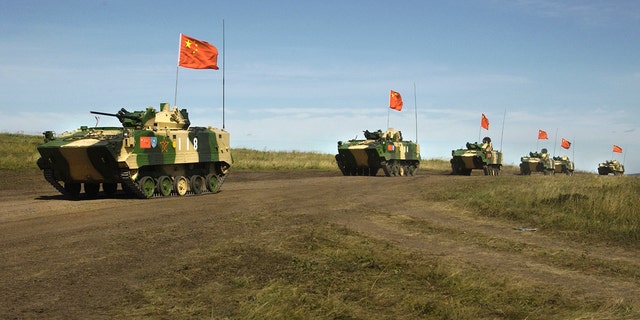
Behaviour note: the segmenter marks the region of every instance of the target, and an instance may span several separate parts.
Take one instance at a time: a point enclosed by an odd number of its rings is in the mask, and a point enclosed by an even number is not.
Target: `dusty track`
[[[332,223],[343,225],[364,235],[389,242],[402,249],[415,251],[474,266],[480,269],[505,275],[517,282],[521,279],[534,279],[540,285],[589,300],[640,302],[640,280],[599,270],[585,272],[547,257],[556,256],[581,256],[604,265],[624,265],[639,269],[640,259],[636,253],[617,248],[585,246],[579,243],[564,241],[542,230],[527,232],[514,230],[514,226],[458,210],[444,202],[437,202],[427,198],[421,191],[453,179],[481,179],[485,177],[460,177],[423,173],[415,177],[401,178],[367,177],[342,177],[336,172],[232,172],[219,194],[184,198],[130,199],[103,199],[70,201],[63,198],[36,173],[25,176],[0,171],[0,288],[0,319],[40,318],[81,318],[89,314],[94,318],[112,318],[114,306],[135,300],[134,293],[144,282],[160,277],[191,252],[221,241],[242,241],[243,236],[255,231],[248,224],[258,220],[267,225],[273,212],[310,223]]]

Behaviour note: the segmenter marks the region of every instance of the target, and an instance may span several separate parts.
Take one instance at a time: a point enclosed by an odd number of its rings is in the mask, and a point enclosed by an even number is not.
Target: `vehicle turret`
[[[148,107],[143,111],[136,111],[130,112],[123,108],[114,114],[95,111],[90,112],[94,114],[116,117],[125,128],[135,128],[151,130],[166,129],[181,129],[186,130],[191,125],[188,117],[188,113],[186,109],[178,110],[177,106],[171,109],[169,103],[160,103],[161,109],[158,113],[153,107]]]

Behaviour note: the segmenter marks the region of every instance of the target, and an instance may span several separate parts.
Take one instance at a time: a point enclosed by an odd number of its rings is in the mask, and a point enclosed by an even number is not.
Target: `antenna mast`
[[[222,48],[223,53],[222,57],[223,62],[222,69],[223,69],[222,74],[222,128],[225,129],[225,71],[226,73],[225,60],[226,55],[225,52],[225,29],[224,18],[222,21],[222,41],[223,43]]]

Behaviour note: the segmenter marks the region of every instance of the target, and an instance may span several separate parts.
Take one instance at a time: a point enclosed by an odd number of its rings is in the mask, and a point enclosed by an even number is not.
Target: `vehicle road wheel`
[[[103,190],[108,196],[112,196],[116,193],[117,189],[117,183],[103,183]]]
[[[163,196],[168,196],[170,195],[172,190],[173,190],[173,183],[170,177],[166,176],[162,176],[158,178],[157,186],[158,192]]]
[[[84,183],[84,190],[86,195],[90,198],[94,198],[98,195],[100,187],[100,183]]]
[[[155,182],[153,178],[149,176],[143,176],[138,182],[139,187],[142,192],[146,198],[151,198],[155,192]]]
[[[395,163],[391,165],[392,170],[391,171],[393,176],[399,176],[400,174],[400,167],[396,164]]]
[[[205,180],[202,176],[198,175],[194,175],[190,177],[190,182],[191,190],[192,190],[194,194],[201,194],[205,188],[206,186]]]
[[[214,174],[208,174],[206,178],[206,184],[208,191],[213,192],[217,192],[218,190],[218,179],[216,175]]]
[[[71,196],[75,198],[79,197],[79,196],[81,189],[81,185],[80,183],[68,182],[70,183],[65,183],[64,187],[66,192]]]
[[[176,192],[179,196],[183,196],[187,193],[189,185],[189,181],[183,176],[176,176],[174,182],[174,188]]]

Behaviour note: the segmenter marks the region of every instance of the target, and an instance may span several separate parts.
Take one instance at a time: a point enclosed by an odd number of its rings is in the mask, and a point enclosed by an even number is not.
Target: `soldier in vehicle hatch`
[[[484,137],[482,141],[481,150],[486,151],[492,151],[492,145],[490,137]]]
[[[540,156],[543,161],[545,161],[550,158],[549,157],[548,150],[546,148],[542,148],[541,151],[541,156]]]

